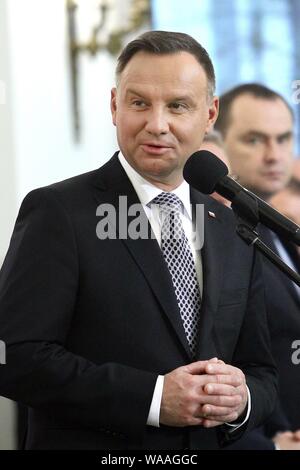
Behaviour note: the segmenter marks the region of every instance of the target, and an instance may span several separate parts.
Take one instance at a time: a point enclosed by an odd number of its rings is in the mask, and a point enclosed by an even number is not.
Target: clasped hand
[[[245,376],[241,370],[225,363],[217,358],[204,361],[199,361],[178,368],[165,375],[160,414],[160,423],[165,425],[178,427],[185,426],[201,425],[208,428],[220,425],[226,422],[229,423],[238,419],[245,409],[248,397]]]

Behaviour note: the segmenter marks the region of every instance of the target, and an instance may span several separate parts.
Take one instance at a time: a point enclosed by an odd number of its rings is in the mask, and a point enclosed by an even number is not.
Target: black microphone
[[[186,181],[194,188],[205,194],[210,194],[215,191],[230,201],[234,201],[235,198],[241,191],[256,199],[258,207],[258,214],[260,222],[281,236],[291,241],[300,246],[300,227],[289,219],[283,215],[257,196],[242,186],[233,179],[228,176],[228,169],[224,162],[211,152],[204,150],[200,150],[191,155],[186,163],[183,171],[183,175]]]

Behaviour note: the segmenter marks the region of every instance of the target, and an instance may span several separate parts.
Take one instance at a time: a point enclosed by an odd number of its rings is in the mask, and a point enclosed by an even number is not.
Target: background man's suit
[[[270,331],[273,356],[277,365],[279,374],[279,400],[273,412],[264,425],[244,435],[242,439],[234,443],[231,447],[238,450],[243,449],[275,449],[270,439],[278,432],[289,430],[296,430],[300,428],[300,409],[299,405],[300,387],[300,375],[298,371],[299,366],[293,364],[292,359],[293,350],[291,346],[293,341],[300,338],[300,291],[297,292],[291,280],[274,266],[271,262],[265,259],[263,263],[263,276],[265,287],[268,322]],[[275,253],[279,254],[271,231],[262,225],[259,230],[260,237]],[[281,242],[290,256],[298,272],[300,272],[299,256],[294,245],[282,239]]]
[[[300,410],[299,406],[300,386],[300,373],[299,366],[292,363],[292,355],[294,351],[292,348],[292,342],[300,338],[300,290],[297,292],[293,284],[288,277],[275,268],[267,259],[263,266],[263,274],[266,292],[266,304],[273,356],[278,367],[279,375],[279,394],[282,409],[291,425],[290,429],[295,430],[300,428]],[[288,252],[294,264],[297,271],[300,272],[300,263],[299,256],[294,245],[283,240],[281,241]],[[277,252],[270,230],[263,227],[261,229],[261,238],[273,251]]]
[[[96,236],[96,209],[99,204],[110,203],[117,207],[119,195],[128,195],[128,205],[138,202],[136,194],[116,155],[100,169],[30,193],[22,204],[9,250],[0,276],[0,332],[7,345],[7,364],[0,372],[0,393],[30,406],[26,445],[27,449],[110,449],[143,448],[148,449],[217,448],[219,439],[225,441],[230,438],[219,429],[155,427],[145,426],[157,377],[192,361],[182,324],[170,275],[156,240],[99,240]],[[271,412],[275,399],[275,372],[270,353],[258,257],[234,235],[234,221],[230,211],[197,192],[191,191],[192,203],[205,203],[205,247],[203,251],[204,288],[197,359],[207,359],[215,356],[244,370],[252,399],[252,409],[247,428],[257,425]],[[216,217],[210,217],[208,211],[214,212]],[[241,429],[230,436],[241,433]]]

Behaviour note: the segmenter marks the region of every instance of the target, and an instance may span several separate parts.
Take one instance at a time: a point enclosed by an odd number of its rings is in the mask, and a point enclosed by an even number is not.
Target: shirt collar
[[[144,178],[130,165],[121,152],[119,152],[118,158],[122,166],[133,186],[136,192],[141,203],[146,206],[157,196],[163,191],[151,183]],[[176,189],[171,192],[177,195],[183,204],[185,214],[192,220],[192,213],[190,201],[190,189],[188,183],[184,180]]]

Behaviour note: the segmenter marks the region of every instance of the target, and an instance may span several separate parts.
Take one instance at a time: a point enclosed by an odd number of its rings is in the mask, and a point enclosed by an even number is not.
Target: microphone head
[[[193,187],[205,194],[210,194],[214,192],[216,186],[221,179],[228,174],[228,168],[221,159],[220,159],[214,154],[206,150],[200,150],[192,154],[187,161],[184,167],[183,172],[184,179]]]

